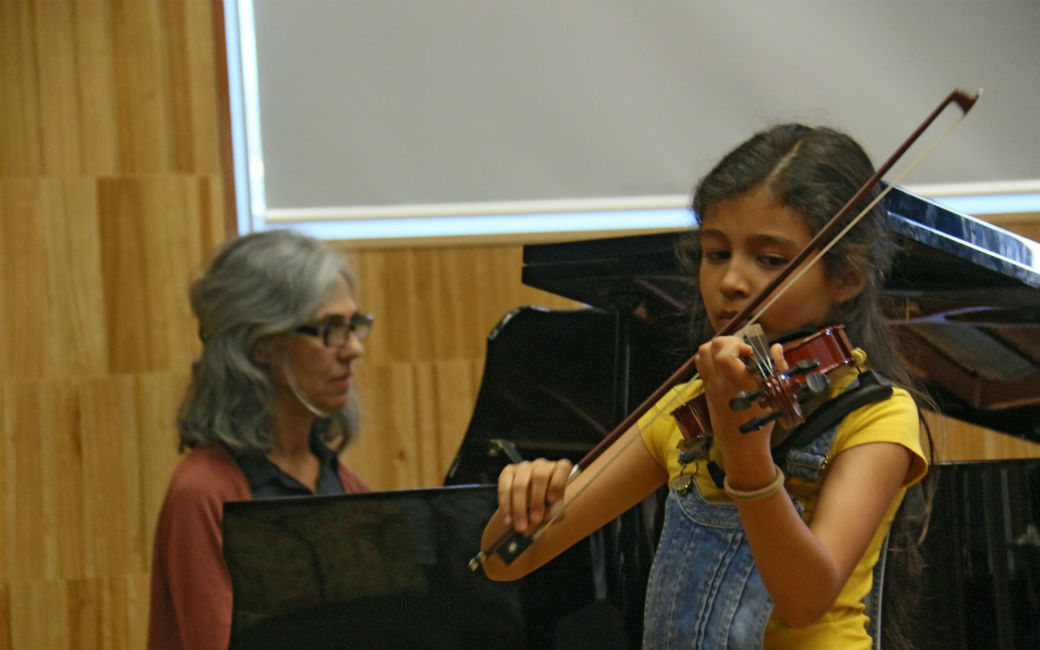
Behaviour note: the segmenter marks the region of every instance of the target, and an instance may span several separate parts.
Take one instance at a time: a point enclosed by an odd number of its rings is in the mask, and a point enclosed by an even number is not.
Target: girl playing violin
[[[508,564],[495,554],[485,560],[485,572],[495,580],[514,580],[532,571],[666,484],[671,487],[646,597],[643,648],[870,648],[873,642],[864,608],[874,591],[873,572],[906,491],[926,474],[917,407],[908,389],[910,377],[886,331],[878,297],[893,253],[884,231],[885,212],[878,206],[800,277],[757,320],[769,341],[795,330],[844,324],[850,340],[867,354],[830,378],[827,396],[836,397],[856,388],[868,367],[896,386],[877,400],[854,409],[791,456],[774,455],[789,432],[773,421],[744,434],[739,427],[768,411],[755,401],[747,410],[731,410],[731,399],[741,391],[754,392],[759,384],[749,368],[754,348],[737,335],[709,338],[742,310],[874,172],[869,158],[854,140],[834,130],[790,124],[760,132],[725,156],[698,185],[692,205],[700,226],[685,254],[696,268],[700,300],[693,323],[701,343],[695,357],[699,378],[675,388],[570,483],[571,462],[539,459],[505,467],[498,482],[499,509],[485,529],[484,544],[496,539],[509,526],[528,536],[551,519],[536,542]],[[713,433],[705,445],[692,451],[670,410],[700,394],[704,396]],[[775,343],[768,351],[780,372],[788,370],[781,345]]]

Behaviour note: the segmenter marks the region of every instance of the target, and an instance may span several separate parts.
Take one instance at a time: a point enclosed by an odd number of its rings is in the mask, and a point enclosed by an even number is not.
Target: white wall
[[[904,184],[921,184],[1040,179],[1040,74],[1040,3],[1030,0],[883,0],[859,2],[745,0],[739,2],[679,0],[254,0],[267,207],[419,204],[597,197],[683,196],[719,155],[760,127],[790,119],[848,129],[880,163],[953,88],[984,89],[982,100],[952,136]]]

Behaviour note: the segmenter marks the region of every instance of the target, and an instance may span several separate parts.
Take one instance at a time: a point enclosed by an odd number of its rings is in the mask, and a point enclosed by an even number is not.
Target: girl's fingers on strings
[[[776,367],[777,372],[787,372],[790,368],[784,356],[784,352],[782,344],[778,343],[774,343],[770,348],[770,352]]]
[[[751,346],[737,337],[725,336],[714,338],[700,347],[697,354],[697,367],[706,383],[721,379],[739,389],[746,390],[753,389],[755,385],[754,378],[748,371],[746,360],[750,358],[753,353]]]

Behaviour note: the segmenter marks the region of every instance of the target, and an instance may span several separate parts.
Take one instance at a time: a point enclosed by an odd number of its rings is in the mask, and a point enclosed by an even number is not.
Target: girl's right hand
[[[553,518],[562,507],[565,488],[573,466],[572,462],[566,459],[550,461],[543,458],[506,466],[501,473],[498,480],[498,496],[499,508],[506,526],[513,524],[514,530],[520,533],[534,532],[545,522]]]

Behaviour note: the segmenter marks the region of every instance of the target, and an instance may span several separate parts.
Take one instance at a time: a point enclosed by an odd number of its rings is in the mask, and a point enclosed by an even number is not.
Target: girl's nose
[[[738,260],[731,260],[721,278],[720,283],[720,289],[724,295],[748,295],[750,292],[750,284],[746,274],[742,272],[742,266]]]

